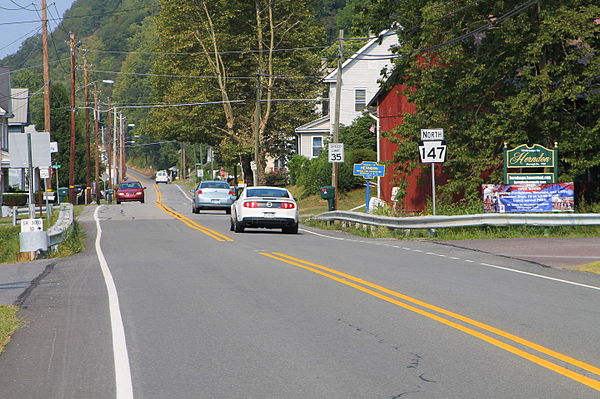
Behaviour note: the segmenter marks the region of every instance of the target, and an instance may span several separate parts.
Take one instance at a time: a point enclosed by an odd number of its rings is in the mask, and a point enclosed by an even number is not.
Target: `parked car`
[[[167,184],[170,182],[170,178],[167,171],[163,170],[161,170],[156,172],[155,181],[156,184],[160,183],[164,183]]]
[[[192,191],[194,194],[192,208],[192,212],[197,214],[202,209],[210,209],[223,210],[229,215],[231,211],[231,206],[235,200],[235,192],[226,181],[210,181],[201,181],[198,185],[196,189]]]
[[[256,228],[281,228],[284,233],[295,234],[298,232],[298,216],[299,212],[297,203],[290,192],[285,188],[265,186],[259,186],[257,187],[245,187],[231,208],[230,229],[236,233],[243,232],[245,228],[249,227]]]
[[[144,204],[145,198],[144,191],[146,188],[139,181],[129,180],[120,183],[117,189],[116,194],[116,203],[119,204],[126,201],[138,201]]]

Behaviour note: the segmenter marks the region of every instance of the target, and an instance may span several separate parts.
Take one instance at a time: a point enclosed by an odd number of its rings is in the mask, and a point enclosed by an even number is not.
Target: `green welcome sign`
[[[504,184],[512,184],[509,180],[513,182],[519,181],[524,182],[533,178],[535,174],[540,180],[544,180],[548,183],[556,183],[558,179],[558,167],[557,163],[558,155],[558,145],[556,142],[554,148],[550,149],[538,144],[530,146],[523,144],[516,147],[510,150],[507,149],[507,145],[505,142],[504,147]],[[549,182],[549,176],[545,173],[534,174],[532,173],[508,173],[508,168],[552,168],[552,173],[549,175],[553,177]]]

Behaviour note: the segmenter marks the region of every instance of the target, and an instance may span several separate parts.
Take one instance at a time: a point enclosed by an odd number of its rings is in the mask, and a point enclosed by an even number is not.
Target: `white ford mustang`
[[[231,210],[230,229],[238,233],[243,232],[245,228],[249,227],[254,228],[281,228],[284,233],[295,234],[298,232],[298,205],[290,192],[286,188],[263,186],[245,187],[237,199],[231,206]]]

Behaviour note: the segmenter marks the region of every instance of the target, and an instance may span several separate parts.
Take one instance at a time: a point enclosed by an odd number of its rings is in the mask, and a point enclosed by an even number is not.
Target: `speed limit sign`
[[[344,144],[342,143],[329,143],[328,148],[328,159],[330,163],[343,163],[344,161]]]

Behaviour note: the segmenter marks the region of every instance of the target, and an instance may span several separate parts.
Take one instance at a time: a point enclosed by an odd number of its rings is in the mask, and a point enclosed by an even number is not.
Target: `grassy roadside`
[[[600,262],[596,262],[592,263],[572,268],[568,268],[569,270],[573,270],[589,272],[597,274],[600,274]]]
[[[0,353],[2,353],[7,343],[9,342],[12,335],[22,324],[22,321],[17,318],[18,307],[10,305],[12,306],[0,306]]]

